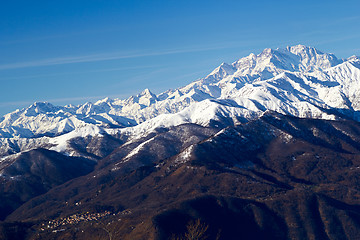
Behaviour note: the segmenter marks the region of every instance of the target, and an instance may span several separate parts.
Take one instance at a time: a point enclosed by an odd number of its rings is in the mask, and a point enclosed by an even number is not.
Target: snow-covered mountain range
[[[81,138],[92,141],[89,136],[96,139],[112,136],[127,140],[135,139],[160,127],[169,127],[187,123],[193,123],[205,126],[220,127],[249,121],[258,117],[268,110],[304,118],[339,119],[344,118],[360,121],[360,58],[355,56],[345,59],[339,59],[332,54],[324,53],[314,48],[300,45],[281,49],[266,49],[258,55],[252,54],[238,60],[231,64],[223,63],[207,76],[182,87],[156,95],[147,89],[137,95],[124,100],[106,98],[93,103],[87,103],[77,106],[55,106],[49,103],[37,102],[26,108],[7,114],[0,119],[0,155],[5,159],[16,153],[42,147],[71,155],[83,155],[71,147],[70,140]]]

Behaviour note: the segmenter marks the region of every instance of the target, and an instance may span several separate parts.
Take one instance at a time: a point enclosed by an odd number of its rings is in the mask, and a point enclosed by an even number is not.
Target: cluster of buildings
[[[94,221],[99,220],[99,219],[112,214],[109,210],[104,212],[98,213],[89,213],[89,212],[81,214],[76,214],[63,218],[62,218],[55,220],[51,220],[47,222],[49,223],[43,223],[42,226],[41,230],[43,231],[46,229],[53,229],[62,226],[70,224],[76,224],[81,222]]]

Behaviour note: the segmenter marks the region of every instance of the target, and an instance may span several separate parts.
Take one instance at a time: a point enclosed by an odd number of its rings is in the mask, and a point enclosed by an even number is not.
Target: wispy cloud
[[[159,69],[156,69],[156,70],[145,73],[135,75],[135,76],[125,79],[120,82],[113,85],[112,87],[115,88],[122,86],[126,85],[124,84],[129,84],[134,85],[134,83],[142,83],[146,80],[149,80],[156,76],[160,75],[168,70],[168,68],[163,68]],[[144,86],[143,88],[148,88],[148,86]]]
[[[123,98],[129,97],[129,95],[127,94],[119,94],[115,95],[110,95],[88,96],[77,97],[61,98],[56,98],[47,100],[47,102],[54,103],[64,103],[79,102],[83,102],[90,101],[91,102],[100,100],[105,98],[108,97],[113,99],[118,98],[122,99]]]
[[[30,79],[36,79],[46,77],[53,77],[71,75],[77,74],[92,73],[109,72],[113,72],[127,70],[146,69],[157,68],[161,66],[159,65],[150,65],[146,66],[139,66],[127,67],[111,68],[97,69],[93,70],[81,71],[67,72],[63,72],[48,74],[29,75],[14,77],[8,77],[0,78],[0,80],[11,80]]]
[[[83,63],[105,61],[115,60],[136,58],[158,56],[178,54],[211,51],[225,49],[229,49],[242,47],[247,46],[251,46],[262,43],[266,43],[266,39],[259,39],[255,40],[242,40],[227,42],[216,43],[210,44],[206,46],[196,46],[185,48],[169,49],[165,49],[157,51],[148,51],[150,50],[139,52],[110,52],[95,54],[72,56],[58,57],[19,62],[3,64],[0,64],[0,71],[3,70],[16,69],[34,67],[40,67],[56,65],[60,65],[78,63]]]
[[[111,95],[107,96],[103,95],[99,96],[87,96],[77,97],[59,98],[49,99],[45,101],[46,100],[34,100],[16,101],[0,102],[0,108],[2,107],[23,106],[28,106],[34,103],[35,102],[48,102],[54,104],[67,104],[76,102],[79,103],[83,103],[89,101],[91,102],[96,101],[103,99],[107,97],[114,99],[119,98],[121,99],[129,97],[129,94],[119,94],[115,95]]]
[[[318,45],[333,43],[339,42],[343,42],[347,40],[359,39],[360,38],[360,34],[351,34],[353,35],[349,35],[336,38],[331,38],[320,41],[317,42]]]
[[[206,73],[207,75],[207,72],[203,70],[204,71],[198,71],[187,74],[176,76],[178,77],[173,78],[173,80],[176,80],[189,78],[193,80],[192,78],[196,76],[199,76],[199,74],[203,74],[204,77]]]
[[[14,63],[4,64],[0,65],[0,70],[17,69],[21,68],[36,67],[67,64],[80,63],[93,62],[114,60],[135,58],[156,56],[176,54],[196,52],[206,51],[220,49],[229,48],[225,45],[221,45],[219,46],[205,47],[181,49],[172,49],[154,52],[142,52],[126,54],[120,52],[114,53],[107,53],[88,55],[75,56],[52,58],[31,61]]]
[[[90,35],[98,35],[111,32],[117,32],[123,30],[123,28],[118,26],[114,27],[116,28],[112,27],[106,28],[105,27],[93,29],[84,30],[82,31],[68,32],[65,34],[42,35],[32,36],[31,37],[27,36],[21,37],[23,38],[1,41],[0,40],[0,45],[7,45],[23,43],[34,42],[38,42],[46,40],[57,39],[73,38],[73,37]]]
[[[20,106],[29,105],[33,103],[33,101],[11,101],[7,102],[0,102],[0,107],[5,107]]]

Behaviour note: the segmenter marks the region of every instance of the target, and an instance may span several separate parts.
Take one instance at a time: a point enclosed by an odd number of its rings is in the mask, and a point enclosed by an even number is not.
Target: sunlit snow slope
[[[307,118],[337,119],[346,118],[360,121],[360,58],[354,56],[347,59],[338,59],[332,54],[324,53],[314,48],[299,45],[283,49],[266,49],[258,55],[251,54],[230,64],[223,63],[206,77],[193,82],[186,86],[156,95],[145,89],[142,93],[124,100],[106,98],[93,103],[87,103],[77,106],[70,105],[61,107],[46,103],[37,102],[27,108],[7,114],[0,119],[0,157],[34,148],[43,147],[72,155],[68,142],[71,138],[82,138],[88,136],[101,138],[105,135],[123,135],[127,138],[132,138],[160,127],[166,127],[188,123],[194,123],[205,126],[220,127],[241,122],[245,122],[258,117],[268,110],[275,111],[284,114]]]

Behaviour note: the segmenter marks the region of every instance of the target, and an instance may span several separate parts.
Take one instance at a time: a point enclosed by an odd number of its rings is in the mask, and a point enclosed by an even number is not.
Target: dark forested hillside
[[[16,205],[1,225],[1,236],[5,239],[184,239],[189,230],[202,230],[207,239],[357,239],[360,235],[360,125],[353,121],[333,121],[304,119],[268,112],[259,119],[235,126],[222,129],[207,128],[192,124],[162,129],[131,143],[131,147],[125,144],[115,149],[92,169],[93,165],[80,159],[67,159],[77,165],[75,174],[64,166],[56,168],[68,173],[61,179],[53,172],[46,170],[47,175],[33,167],[25,168],[29,179],[39,177],[47,189],[29,196],[21,206]],[[40,169],[51,168],[52,164],[61,164],[52,151],[37,150],[14,160],[27,167],[34,158],[46,160]],[[16,171],[25,171],[14,167],[8,167],[4,173],[14,176]],[[80,172],[85,163],[89,172]],[[12,194],[19,194],[17,189]]]

